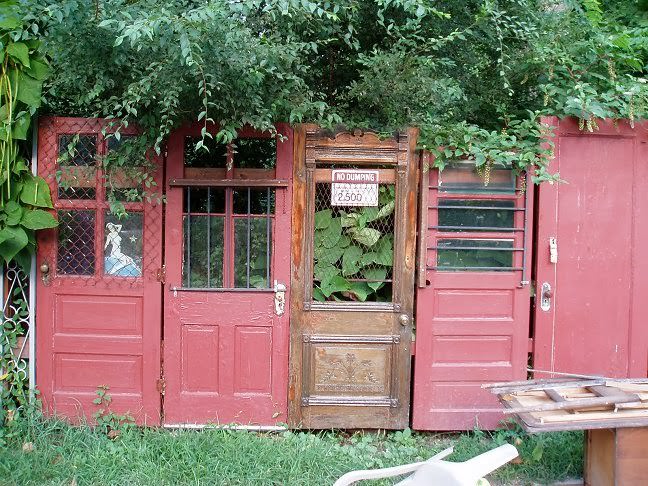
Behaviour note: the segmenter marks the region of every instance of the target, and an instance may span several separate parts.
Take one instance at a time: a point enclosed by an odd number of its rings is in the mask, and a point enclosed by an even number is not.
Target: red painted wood
[[[592,133],[579,131],[575,120],[546,119],[556,127],[555,156],[550,169],[558,172],[567,184],[540,185],[537,251],[537,276],[538,288],[546,281],[553,287],[552,309],[543,312],[537,304],[535,311],[534,366],[538,369],[572,373],[599,374],[610,376],[647,376],[648,329],[645,324],[648,314],[648,210],[647,123],[633,129],[626,123],[599,122],[600,129]],[[549,237],[557,237],[558,260],[556,264],[549,262],[548,243]]]
[[[161,266],[162,214],[161,206],[144,203],[127,203],[128,211],[143,212],[143,258],[141,278],[127,278],[103,275],[104,212],[108,209],[100,170],[96,185],[97,197],[93,200],[62,201],[57,198],[56,167],[59,135],[67,134],[96,134],[98,138],[98,155],[104,154],[106,149],[102,130],[107,124],[103,120],[95,119],[47,117],[40,119],[38,145],[38,173],[49,183],[55,209],[73,209],[94,211],[96,215],[95,236],[96,267],[94,276],[57,275],[57,230],[41,231],[38,236],[37,268],[46,263],[51,268],[49,282],[45,283],[38,271],[36,313],[36,380],[45,413],[64,416],[75,421],[84,419],[91,420],[98,407],[92,403],[98,386],[107,385],[112,399],[111,410],[116,413],[129,413],[141,424],[156,425],[160,423],[160,396],[155,386],[160,374],[161,297],[159,283],[156,279],[156,270]],[[134,128],[127,128],[121,134],[136,134]],[[155,177],[161,188],[161,173]]]
[[[491,393],[481,388],[482,383],[525,379],[528,348],[530,294],[529,285],[521,286],[521,271],[501,272],[455,272],[427,270],[427,287],[417,289],[416,326],[416,355],[414,369],[412,424],[416,430],[464,430],[476,427],[494,429],[503,418],[500,404]],[[518,193],[514,196],[460,196],[437,192],[438,171],[432,169],[421,190],[429,190],[428,206],[437,206],[439,198],[515,199],[515,207],[522,208],[527,200],[529,219],[527,241],[528,249],[532,238],[530,218],[533,213],[533,197]],[[436,252],[432,249],[440,238],[499,238],[514,239],[514,248],[523,248],[523,232],[491,233],[484,232],[462,233],[442,233],[434,229],[427,229],[427,266],[435,266]],[[437,209],[428,209],[428,226],[437,226]],[[515,227],[524,228],[524,211],[515,211]],[[523,252],[514,252],[513,267],[522,267]],[[530,273],[531,251],[526,254],[526,263]]]
[[[285,313],[280,317],[274,314],[274,291],[172,291],[173,287],[181,287],[183,250],[182,201],[183,188],[167,185],[166,248],[167,283],[165,287],[164,364],[166,387],[164,406],[164,420],[166,424],[183,424],[232,423],[269,425],[287,422],[288,335],[289,297],[286,293]],[[290,280],[291,188],[276,188],[276,209],[273,229],[272,278],[287,285]],[[199,136],[201,126],[193,125],[178,130],[170,137],[168,148],[167,181],[182,178],[184,137]],[[293,153],[292,130],[288,125],[280,124],[277,129],[286,139],[277,143],[276,178],[291,180],[291,166]],[[240,136],[269,136],[257,132],[245,131]]]

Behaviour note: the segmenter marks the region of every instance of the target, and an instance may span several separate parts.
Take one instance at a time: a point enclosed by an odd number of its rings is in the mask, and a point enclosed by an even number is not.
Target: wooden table
[[[585,430],[584,482],[585,486],[648,486],[648,379],[616,379],[602,378],[582,380],[531,380],[521,382],[486,385],[493,393],[497,394],[507,413],[514,415],[525,430],[531,433],[571,430]]]

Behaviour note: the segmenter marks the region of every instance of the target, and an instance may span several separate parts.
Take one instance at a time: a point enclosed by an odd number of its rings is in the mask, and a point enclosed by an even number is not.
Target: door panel
[[[167,282],[165,296],[164,371],[166,387],[164,406],[164,421],[168,425],[217,423],[221,424],[270,425],[286,421],[287,368],[288,364],[288,306],[278,313],[275,300],[275,282],[286,284],[289,276],[290,220],[290,167],[292,156],[292,133],[290,127],[282,125],[277,128],[285,140],[250,131],[243,132],[237,146],[228,148],[221,164],[214,146],[207,164],[198,164],[187,138],[199,136],[201,126],[190,126],[177,131],[170,137],[167,173],[166,260]],[[254,144],[259,140],[276,141],[276,153],[266,154],[261,144]],[[260,163],[265,169],[250,165]]]
[[[156,386],[160,373],[161,295],[157,277],[161,264],[161,206],[145,202],[123,202],[130,216],[120,220],[110,213],[101,170],[96,161],[115,145],[115,138],[106,139],[101,132],[108,126],[101,119],[43,118],[39,127],[38,172],[49,184],[60,227],[39,233],[37,260],[39,275],[37,286],[37,383],[47,413],[62,415],[74,420],[91,419],[98,407],[92,403],[99,387],[107,386],[113,413],[129,413],[138,423],[155,425],[160,423],[160,396]],[[136,135],[134,129],[122,130],[122,139]],[[67,158],[60,156],[73,147],[73,155]],[[62,183],[57,183],[56,175],[59,170]],[[161,181],[158,173],[156,179],[159,188]]]
[[[382,141],[372,134],[354,135],[343,133],[331,138],[314,128],[302,126],[297,130],[294,167],[295,193],[293,208],[293,259],[291,335],[290,424],[311,428],[402,428],[408,426],[409,406],[410,353],[414,275],[417,167],[415,156],[416,131],[399,135],[397,139]],[[378,182],[377,199],[369,207],[356,204],[363,197],[370,199],[371,188],[349,189],[348,198],[337,205],[331,184],[336,170],[347,170],[353,176],[359,176],[358,169],[375,173]]]
[[[503,418],[497,398],[481,387],[483,383],[525,379],[528,352],[530,293],[527,280],[531,259],[525,248],[530,238],[529,218],[532,213],[532,197],[521,189],[522,183],[505,170],[492,169],[489,184],[466,163],[445,169],[441,176],[435,168],[425,175],[421,198],[427,202],[427,208],[423,208],[428,227],[420,243],[422,261],[419,266],[425,269],[417,293],[416,352],[414,369],[413,428],[420,430],[463,430],[475,428],[495,428]]]
[[[536,369],[568,373],[591,374],[610,376],[646,376],[646,333],[643,323],[648,313],[645,297],[646,253],[642,237],[646,236],[648,203],[645,193],[648,174],[645,168],[646,140],[644,127],[633,129],[624,124],[614,128],[613,123],[601,122],[599,130],[591,134],[580,131],[572,120],[550,120],[556,126],[555,157],[551,164],[551,171],[558,172],[566,184],[540,185],[539,194],[537,281],[541,299],[543,284],[548,284],[552,292],[545,307],[536,303],[534,364]],[[557,260],[552,261],[549,240],[555,239]]]

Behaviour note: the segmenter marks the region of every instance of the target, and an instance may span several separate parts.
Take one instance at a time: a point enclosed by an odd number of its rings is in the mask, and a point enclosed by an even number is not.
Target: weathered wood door
[[[288,125],[278,126],[280,137],[249,131],[240,134],[240,138],[227,147],[213,143],[209,152],[195,148],[200,136],[201,126],[194,125],[175,131],[168,143],[166,234],[165,261],[166,267],[164,341],[164,422],[169,425],[217,423],[221,424],[270,425],[287,420],[288,312],[286,284],[289,280],[292,132]]]
[[[408,425],[410,385],[410,353],[414,288],[417,163],[415,129],[383,142],[373,134],[355,135],[346,133],[330,136],[316,129],[303,126],[296,130],[294,176],[291,342],[290,424],[311,428],[402,428]],[[333,188],[333,177],[338,181],[352,181]]]
[[[558,172],[566,183],[540,185],[538,202],[537,271],[534,344],[534,367],[543,370],[611,376],[646,377],[648,372],[648,298],[648,194],[648,140],[645,122],[633,129],[626,123],[599,122],[599,129],[591,133],[581,131],[574,120],[547,119],[548,123],[556,126],[555,157],[551,164],[551,171]]]
[[[423,177],[421,195],[421,228],[421,241],[416,312],[416,343],[414,371],[413,428],[420,430],[463,430],[475,428],[495,428],[503,417],[496,397],[480,387],[483,383],[526,379],[531,295],[529,283],[531,271],[531,257],[532,193],[524,190],[523,178],[516,178],[511,170],[491,168],[488,183],[475,170],[474,163],[457,162],[442,170],[432,169]]]
[[[162,253],[162,205],[146,202],[128,202],[125,191],[142,191],[138,184],[124,176],[108,181],[116,188],[115,196],[123,201],[129,217],[121,220],[111,213],[107,199],[105,177],[98,161],[119,143],[115,138],[105,138],[103,131],[110,131],[109,125],[100,119],[49,118],[40,119],[38,143],[38,172],[47,182],[51,190],[55,214],[59,222],[59,228],[40,232],[38,238],[36,328],[37,344],[36,381],[46,413],[63,415],[74,420],[84,417],[90,420],[99,407],[93,403],[98,387],[107,386],[113,413],[129,413],[141,424],[157,425],[160,421],[160,395],[156,387],[160,372],[161,303],[159,275]],[[122,141],[136,133],[133,129],[122,130]],[[159,188],[162,178],[157,174]]]

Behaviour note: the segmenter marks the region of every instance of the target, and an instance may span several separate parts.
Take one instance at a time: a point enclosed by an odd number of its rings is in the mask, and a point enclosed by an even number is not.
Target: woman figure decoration
[[[104,267],[106,274],[123,277],[141,277],[141,270],[133,258],[127,255],[122,252],[122,237],[120,234],[122,230],[122,225],[110,222],[106,224],[107,232],[105,246],[104,245],[105,255]],[[130,239],[136,239],[133,235]],[[109,253],[106,250],[111,247]]]

